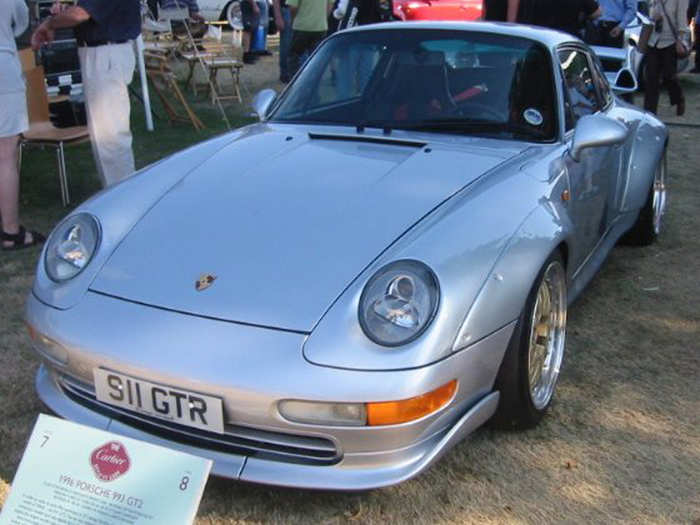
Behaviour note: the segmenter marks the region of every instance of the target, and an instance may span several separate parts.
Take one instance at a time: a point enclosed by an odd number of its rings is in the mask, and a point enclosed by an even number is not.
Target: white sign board
[[[14,479],[9,496],[0,514],[0,525],[79,525],[184,524],[193,522],[211,467],[212,461],[41,414],[36,423]]]

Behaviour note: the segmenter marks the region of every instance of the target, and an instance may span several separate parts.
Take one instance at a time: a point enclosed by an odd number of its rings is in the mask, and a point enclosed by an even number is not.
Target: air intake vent
[[[224,435],[217,434],[181,425],[109,405],[97,400],[93,386],[64,375],[59,380],[65,394],[75,402],[105,416],[119,421],[130,426],[172,441],[222,452],[292,463],[318,465],[328,465],[338,462],[341,458],[333,442],[328,439],[261,430],[237,425],[225,424]]]

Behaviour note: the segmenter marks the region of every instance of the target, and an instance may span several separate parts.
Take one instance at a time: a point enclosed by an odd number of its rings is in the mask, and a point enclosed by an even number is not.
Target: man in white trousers
[[[130,127],[130,103],[128,89],[135,68],[135,59],[132,42],[141,32],[140,0],[78,0],[77,4],[63,9],[56,7],[51,10],[54,14],[37,27],[32,36],[32,46],[35,50],[53,40],[55,29],[74,27],[80,60],[88,123],[94,157],[103,186],[109,186],[133,174],[135,168]]]

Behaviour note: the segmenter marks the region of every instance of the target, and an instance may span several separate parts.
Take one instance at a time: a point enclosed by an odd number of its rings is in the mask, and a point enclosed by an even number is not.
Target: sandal
[[[47,239],[44,235],[35,231],[30,231],[32,238],[31,242],[26,242],[26,229],[20,225],[18,233],[14,234],[10,234],[2,231],[0,235],[0,243],[2,243],[2,251],[8,251],[21,249],[42,244]],[[12,242],[12,244],[8,246],[4,245],[5,242]]]

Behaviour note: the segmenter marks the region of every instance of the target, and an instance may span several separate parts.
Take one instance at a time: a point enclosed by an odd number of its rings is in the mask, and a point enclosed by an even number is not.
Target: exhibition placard
[[[0,525],[79,525],[184,524],[193,522],[211,467],[211,461],[198,457],[41,414],[36,423],[13,481],[9,496],[0,513]]]

